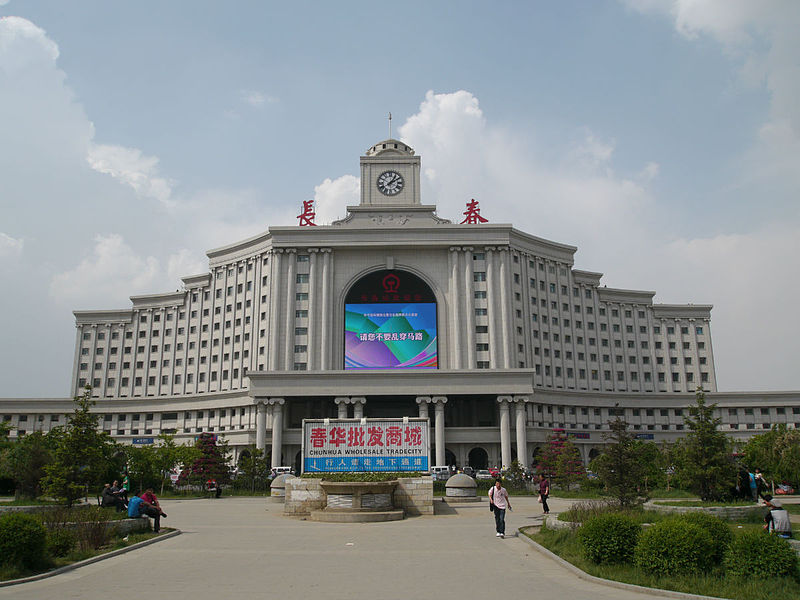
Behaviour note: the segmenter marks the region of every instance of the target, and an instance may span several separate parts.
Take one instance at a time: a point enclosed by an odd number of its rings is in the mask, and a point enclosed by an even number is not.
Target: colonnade
[[[527,421],[526,404],[530,401],[528,396],[501,395],[496,398],[499,408],[501,463],[503,468],[510,466],[512,461],[511,410],[514,406],[514,426],[516,437],[515,442],[518,458],[525,467],[528,461]],[[263,451],[266,447],[266,437],[267,429],[271,429],[271,467],[281,466],[284,422],[283,413],[286,402],[284,398],[256,398],[256,447]],[[445,453],[446,443],[445,407],[448,400],[447,396],[417,396],[416,401],[420,418],[430,419],[430,407],[433,406],[433,419],[431,420],[435,450],[434,465],[446,465]],[[364,397],[337,397],[333,400],[337,406],[337,416],[341,419],[348,418],[348,406],[353,404],[353,419],[364,419],[364,408],[368,399]]]

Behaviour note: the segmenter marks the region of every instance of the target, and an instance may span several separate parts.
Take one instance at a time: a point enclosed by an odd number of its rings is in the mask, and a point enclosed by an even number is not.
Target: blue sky
[[[74,342],[72,309],[126,307],[128,295],[177,289],[181,276],[205,270],[205,250],[257,233],[270,225],[294,224],[302,200],[315,198],[323,222],[342,216],[357,192],[358,156],[387,135],[386,113],[392,110],[396,134],[416,148],[423,160],[423,202],[439,205],[439,215],[455,220],[470,197],[481,201],[482,214],[536,235],[579,246],[575,267],[604,272],[607,286],[657,290],[656,302],[714,303],[712,330],[720,390],[800,389],[797,259],[800,217],[800,43],[794,33],[800,22],[800,4],[781,0],[638,0],[583,2],[406,2],[401,5],[371,2],[147,2],[125,3],[0,0],[0,233],[0,275],[12,291],[0,298],[0,326],[8,342],[0,348],[0,396],[63,395],[68,389]]]

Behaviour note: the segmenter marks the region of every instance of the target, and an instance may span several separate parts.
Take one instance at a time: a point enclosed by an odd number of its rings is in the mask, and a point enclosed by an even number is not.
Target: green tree
[[[163,433],[158,436],[160,443],[152,447],[152,465],[157,473],[160,480],[160,493],[163,494],[164,486],[170,477],[170,473],[176,468],[191,464],[200,456],[200,450],[194,445],[189,444],[183,445],[179,445],[175,442],[174,435]]]
[[[683,419],[690,432],[676,444],[674,450],[676,477],[685,488],[697,494],[703,500],[720,500],[729,495],[735,484],[736,478],[736,469],[732,454],[733,445],[731,439],[718,429],[721,419],[713,417],[716,404],[706,404],[705,395],[702,389],[698,388],[696,395],[696,403],[688,409],[689,415]]]
[[[91,397],[91,387],[87,386],[82,396],[75,397],[75,409],[73,414],[69,417],[65,426],[54,429],[47,436],[52,439],[52,461],[44,467],[45,475],[41,483],[44,493],[64,501],[67,506],[71,506],[75,500],[87,493],[89,488],[99,489],[109,474],[109,467],[116,464],[117,446],[106,433],[98,430],[98,416],[89,412],[94,403]]]
[[[18,439],[3,450],[0,459],[2,463],[2,471],[15,482],[15,497],[36,498],[41,494],[41,481],[45,474],[44,467],[52,461],[52,441],[40,431],[35,431]]]
[[[628,430],[628,423],[618,417],[613,421],[609,422],[610,433],[603,435],[606,443],[601,454],[592,462],[591,467],[598,475],[600,480],[608,490],[619,502],[621,506],[626,507],[635,503],[639,497],[640,487],[645,478],[647,470],[644,445],[633,433]]]
[[[581,458],[580,453],[576,446],[567,438],[561,446],[561,450],[557,457],[555,467],[555,475],[558,482],[564,489],[569,490],[570,486],[586,478],[586,471]]]
[[[255,445],[251,445],[241,453],[238,464],[239,470],[237,479],[244,481],[249,485],[251,492],[255,491],[256,485],[265,482],[270,469],[266,451],[258,449]]]
[[[743,452],[746,464],[752,469],[758,467],[767,477],[780,482],[787,481],[796,486],[800,485],[800,430],[790,429],[784,423],[772,427],[771,431],[751,437],[743,448]]]

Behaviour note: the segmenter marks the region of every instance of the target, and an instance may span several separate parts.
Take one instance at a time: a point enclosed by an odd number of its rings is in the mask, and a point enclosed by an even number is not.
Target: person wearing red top
[[[549,508],[547,502],[549,495],[550,489],[550,485],[549,481],[545,475],[541,473],[539,481],[539,493],[540,501],[542,504],[544,514],[549,514]]]
[[[151,488],[147,488],[144,493],[140,495],[142,499],[156,509],[160,514],[160,516],[167,517],[166,513],[164,513],[162,509],[156,496]]]

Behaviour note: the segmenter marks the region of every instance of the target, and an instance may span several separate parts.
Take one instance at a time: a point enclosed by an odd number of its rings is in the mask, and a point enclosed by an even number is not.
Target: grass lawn
[[[532,539],[582,570],[594,576],[642,586],[678,591],[688,593],[728,598],[735,600],[795,600],[800,597],[800,583],[787,577],[762,580],[754,579],[742,579],[725,577],[720,570],[701,575],[663,577],[647,575],[632,565],[596,565],[584,558],[576,535],[569,530],[544,530],[534,534],[522,531]]]

